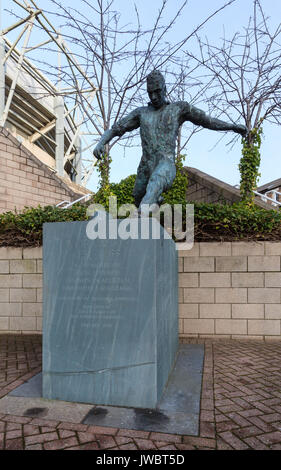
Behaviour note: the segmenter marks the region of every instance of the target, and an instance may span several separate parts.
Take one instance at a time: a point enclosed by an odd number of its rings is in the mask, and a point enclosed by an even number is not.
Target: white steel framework
[[[38,7],[34,0],[11,0],[25,12],[26,16],[7,27],[1,30],[1,0],[0,1],[0,126],[5,127],[14,126],[26,144],[35,145],[45,152],[55,161],[54,166],[58,175],[63,177],[67,173],[71,175],[71,179],[77,183],[86,186],[93,171],[96,161],[92,154],[91,149],[95,142],[87,142],[83,128],[90,103],[94,100],[97,89],[84,71],[60,34],[51,23],[42,9]],[[56,87],[30,60],[27,55],[32,51],[42,50],[48,44],[55,46],[58,53],[58,74]],[[62,59],[67,63],[73,75],[73,81],[78,87],[61,89],[60,74]],[[41,42],[30,46],[35,25],[40,28],[40,34],[46,36]],[[89,96],[86,109],[81,101],[84,92]],[[75,104],[72,109],[68,109],[67,97],[71,97]],[[18,33],[11,42],[7,36],[12,33]],[[87,89],[79,88],[79,83],[87,83]]]

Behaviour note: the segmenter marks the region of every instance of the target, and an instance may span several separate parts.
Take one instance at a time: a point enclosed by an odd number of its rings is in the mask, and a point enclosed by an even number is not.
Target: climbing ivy
[[[102,205],[108,210],[109,206],[109,197],[116,195],[112,190],[109,178],[110,176],[110,165],[112,161],[111,156],[105,153],[97,163],[97,168],[99,175],[98,192],[91,202],[98,203]]]
[[[239,169],[241,178],[240,181],[240,191],[242,198],[243,203],[244,203],[250,207],[254,206],[254,191],[257,187],[258,180],[260,176],[259,170],[261,158],[260,152],[262,131],[262,127],[258,127],[252,129],[245,138],[242,138],[242,157],[239,164]]]

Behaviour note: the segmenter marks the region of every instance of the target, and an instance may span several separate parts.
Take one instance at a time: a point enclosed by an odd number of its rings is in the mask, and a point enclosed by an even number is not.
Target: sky
[[[196,168],[221,180],[232,185],[238,185],[240,178],[238,166],[241,155],[241,144],[239,138],[233,149],[226,145],[229,139],[225,137],[220,140],[222,134],[204,129],[192,137],[184,152],[186,154],[185,165]],[[253,0],[237,0],[233,4],[217,15],[207,23],[201,31],[201,35],[205,35],[211,43],[217,44],[224,33],[230,38],[236,31],[241,31],[247,22],[252,10]],[[260,186],[281,177],[281,130],[272,124],[264,124],[264,130],[263,143],[261,149]],[[176,30],[168,37],[171,43],[177,42],[204,20],[211,13],[224,4],[224,0],[189,0],[187,6],[178,21]],[[114,0],[114,8],[120,12],[122,24],[132,23],[134,16],[134,3],[138,8],[141,22],[144,27],[150,27],[162,1],[160,0]],[[130,149],[124,153],[115,146],[112,151],[111,181],[117,182],[133,173],[136,173],[141,156],[141,148]],[[262,4],[266,13],[272,20],[274,24],[281,19],[281,0],[263,0]],[[2,26],[10,25],[11,19],[4,9],[17,8],[12,0],[0,0],[2,4]],[[95,171],[87,187],[92,190],[97,190],[98,174]],[[183,3],[179,0],[170,0],[167,17],[173,14],[174,6]],[[49,0],[36,0],[37,5],[44,10],[50,9]],[[80,1],[76,0],[75,7],[83,8],[86,14],[85,8]],[[72,0],[64,0],[62,4],[73,6]],[[200,102],[200,108],[207,112],[207,106]],[[191,40],[186,47],[194,47]],[[55,24],[55,17],[51,21]]]

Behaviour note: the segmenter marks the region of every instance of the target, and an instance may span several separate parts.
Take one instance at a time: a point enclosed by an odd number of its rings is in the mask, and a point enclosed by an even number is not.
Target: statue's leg
[[[141,205],[146,204],[152,205],[153,204],[158,204],[162,193],[166,191],[171,187],[176,175],[176,168],[174,162],[167,158],[163,158],[159,163],[152,173],[150,177],[147,185],[146,192],[144,196],[141,201]]]
[[[133,191],[133,197],[134,195],[135,203],[136,207],[139,207],[140,203],[146,192],[147,185],[149,178],[148,170],[140,165],[137,172],[137,175]]]

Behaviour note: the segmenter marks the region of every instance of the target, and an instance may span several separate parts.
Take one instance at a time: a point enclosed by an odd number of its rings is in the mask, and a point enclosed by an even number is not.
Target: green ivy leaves
[[[240,161],[239,168],[240,173],[241,177],[240,182],[240,191],[242,198],[243,202],[250,207],[254,204],[254,191],[257,187],[258,180],[260,176],[259,170],[261,158],[260,152],[261,142],[262,128],[253,128],[245,138],[242,138],[242,157]]]
[[[205,240],[209,237],[211,242],[215,232],[218,232],[214,235],[222,240],[236,240],[248,238],[259,239],[267,239],[268,235],[275,231],[279,234],[281,229],[281,214],[277,211],[260,208],[254,205],[250,207],[243,202],[231,205],[211,204],[200,203],[195,203],[194,213],[195,233],[198,240],[201,236]]]
[[[130,175],[119,183],[110,183],[104,180],[101,175],[101,181],[104,181],[104,184],[100,184],[100,187],[97,193],[93,198],[93,202],[101,204],[108,210],[108,200],[109,196],[116,196],[118,207],[124,204],[134,204],[133,192],[136,176],[137,175]],[[177,156],[176,165],[177,170],[175,179],[171,188],[167,192],[163,194],[164,203],[173,205],[174,204],[186,204],[186,193],[188,182],[187,174],[183,169],[183,162],[185,159],[184,155]]]
[[[81,220],[87,220],[87,206],[77,203],[68,209],[64,209],[52,206],[47,206],[43,207],[39,206],[35,208],[26,207],[23,211],[19,212],[16,210],[0,214],[0,245],[5,246],[9,245],[14,246],[33,246],[42,244],[42,238],[43,224],[46,222],[63,222]]]
[[[194,203],[194,212],[195,240],[200,241],[257,239],[261,240],[274,239],[281,239],[281,213],[273,210],[268,210],[254,206],[250,208],[243,203],[231,205],[199,203]],[[61,222],[87,220],[87,205],[82,205],[78,203],[68,209],[62,209],[51,206],[31,208],[27,208],[19,214],[17,211],[0,214],[0,246],[34,246],[42,244],[42,231],[44,222]],[[135,175],[131,175],[116,186],[115,191],[119,191],[123,203],[132,203],[131,194]],[[182,207],[183,219],[185,214],[185,203]]]
[[[241,191],[243,195],[243,201],[234,205],[218,204],[194,203],[194,216],[195,240],[201,241],[254,239],[258,240],[281,239],[281,213],[273,210],[267,210],[254,205],[253,190],[257,182],[260,159],[261,130],[251,132],[250,140],[243,139],[243,156],[240,163],[241,179]],[[67,209],[63,209],[52,206],[39,207],[33,208],[27,207],[20,213],[16,211],[0,214],[0,246],[34,246],[42,244],[42,232],[44,222],[50,222],[82,221],[88,219],[87,212],[87,206],[93,202],[101,204],[107,209],[109,196],[116,196],[118,208],[124,204],[134,204],[133,191],[136,175],[130,175],[119,183],[109,183],[109,177],[101,162],[101,170],[102,180],[99,190],[89,203],[84,205],[78,203]],[[173,185],[170,190],[163,194],[165,204],[182,204],[183,222],[184,220],[186,204],[190,204],[186,200],[187,176],[183,168],[184,155],[177,158],[177,173]]]

